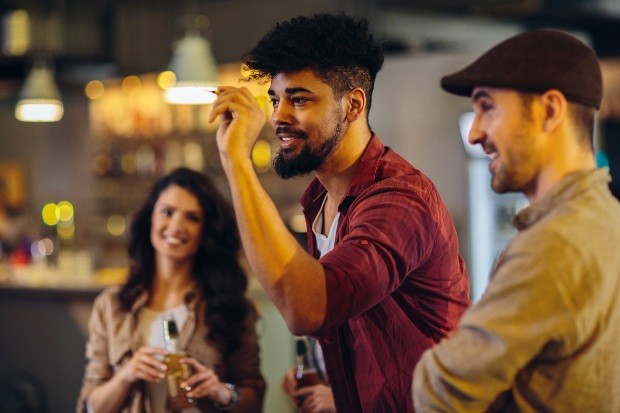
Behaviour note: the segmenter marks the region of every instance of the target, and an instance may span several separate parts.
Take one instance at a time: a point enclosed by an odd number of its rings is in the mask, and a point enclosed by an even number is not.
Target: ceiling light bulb
[[[59,121],[65,112],[58,88],[53,78],[52,72],[45,62],[44,58],[36,58],[32,69],[26,79],[23,87],[19,95],[19,99],[15,109],[15,116],[18,120],[26,122],[52,122]]]
[[[216,95],[208,92],[215,90],[218,84],[218,74],[215,60],[208,40],[197,34],[189,33],[176,44],[169,68],[177,76],[174,85],[165,91],[165,99],[168,103],[177,104],[209,104],[216,100]]]

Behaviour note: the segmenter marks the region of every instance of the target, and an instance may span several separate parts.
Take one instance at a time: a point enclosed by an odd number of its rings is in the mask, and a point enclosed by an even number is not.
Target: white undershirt
[[[183,304],[165,311],[155,311],[146,307],[140,310],[138,317],[138,323],[142,337],[142,344],[147,346],[154,347],[165,348],[162,316],[165,314],[172,314],[180,332],[188,316],[188,311],[186,306]],[[147,390],[151,407],[152,413],[166,413],[166,390],[165,383],[162,381],[158,383],[153,383],[147,382]],[[195,409],[185,409],[182,411],[187,413],[196,411]]]
[[[323,236],[322,232],[324,217],[324,208],[327,196],[325,196],[320,209],[313,223],[312,228],[317,244],[317,248],[321,257],[331,251],[334,247],[338,222],[341,215],[339,211],[335,216],[333,222],[332,222],[327,236]],[[325,362],[321,347],[318,343],[314,343],[313,347],[316,365],[319,370],[320,370],[324,377],[327,377]]]
[[[331,224],[327,237],[322,234],[322,231],[324,219],[324,208],[327,197],[325,195],[320,209],[313,223],[312,228],[317,244],[317,248],[320,253],[320,257],[321,257],[331,251],[334,247],[335,242],[337,225],[341,214],[338,211]]]

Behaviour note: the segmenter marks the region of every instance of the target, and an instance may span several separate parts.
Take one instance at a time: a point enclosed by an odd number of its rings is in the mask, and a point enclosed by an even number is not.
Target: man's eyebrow
[[[294,94],[299,92],[303,92],[312,93],[311,91],[305,88],[301,87],[296,87],[292,88],[287,88],[285,89],[285,93],[289,95]],[[274,95],[276,93],[275,92],[271,87],[268,91],[269,96],[270,95]]]
[[[481,90],[479,90],[474,93],[471,98],[471,101],[474,102],[484,97],[490,97],[489,92],[483,89]]]

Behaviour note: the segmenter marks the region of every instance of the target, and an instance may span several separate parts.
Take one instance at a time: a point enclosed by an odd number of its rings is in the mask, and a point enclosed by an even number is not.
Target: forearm
[[[114,376],[108,381],[95,389],[87,400],[91,407],[90,413],[116,413],[120,410],[132,384],[123,380],[118,375]]]
[[[229,182],[236,215],[245,252],[254,274],[285,319],[291,331],[297,334],[306,334],[316,331],[322,324],[325,315],[326,301],[325,275],[321,264],[308,254],[304,250],[292,235],[280,217],[277,208],[261,184],[249,159],[234,163],[224,158],[223,163]]]

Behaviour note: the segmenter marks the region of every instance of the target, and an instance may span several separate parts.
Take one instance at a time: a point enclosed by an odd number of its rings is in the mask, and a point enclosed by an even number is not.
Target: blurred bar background
[[[466,64],[493,44],[522,31],[545,26],[567,30],[591,45],[601,59],[604,78],[604,101],[596,131],[597,162],[611,168],[613,193],[620,197],[620,41],[620,0],[196,0],[183,2],[170,0],[35,0],[0,2],[1,31],[0,78],[0,322],[3,329],[0,344],[0,412],[17,411],[17,403],[29,403],[32,412],[72,412],[83,373],[86,324],[93,298],[104,286],[122,282],[126,267],[125,244],[130,217],[156,178],[181,164],[208,173],[228,195],[214,140],[215,126],[206,122],[211,105],[170,103],[171,89],[187,80],[180,63],[186,58],[195,63],[204,58],[211,77],[199,85],[241,84],[240,56],[277,22],[302,14],[342,11],[369,19],[374,32],[385,48],[386,62],[376,81],[370,123],[380,137],[433,179],[453,215],[472,280],[472,298],[477,299],[484,290],[491,265],[511,235],[510,216],[525,203],[520,196],[492,194],[488,184],[487,161],[462,142],[469,101],[446,94],[439,88],[440,77]],[[294,412],[279,386],[283,373],[294,361],[293,339],[279,315],[254,281],[249,292],[261,311],[262,362],[269,385],[265,412]],[[253,152],[254,164],[286,223],[302,244],[306,241],[298,198],[311,177],[281,181],[270,168],[279,143],[267,123]],[[247,85],[269,113],[265,85]],[[28,104],[40,104],[37,118],[26,119]]]

